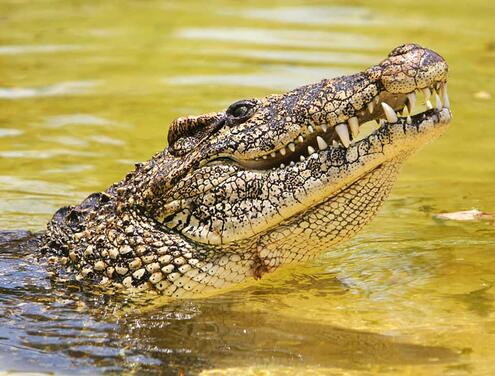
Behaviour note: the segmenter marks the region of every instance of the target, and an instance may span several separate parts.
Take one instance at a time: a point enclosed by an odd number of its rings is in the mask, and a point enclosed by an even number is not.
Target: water
[[[0,3],[0,228],[40,231],[57,207],[76,202],[120,179],[138,161],[145,160],[165,146],[167,125],[177,116],[219,110],[239,98],[261,96],[320,79],[353,72],[378,61],[395,46],[412,40],[440,52],[450,63],[449,91],[454,112],[453,126],[445,136],[408,161],[393,192],[378,218],[353,240],[328,252],[315,262],[278,272],[250,287],[211,298],[168,302],[82,290],[79,286],[54,283],[30,256],[30,248],[0,246],[0,371],[69,374],[128,373],[171,374],[283,374],[370,375],[380,373],[399,375],[491,375],[495,368],[495,228],[490,222],[448,222],[434,219],[435,213],[473,209],[495,212],[493,147],[495,138],[495,49],[494,2],[392,1],[354,2],[351,8],[335,1],[264,1],[207,3],[198,1],[85,2],[51,1],[36,2],[5,0]]]

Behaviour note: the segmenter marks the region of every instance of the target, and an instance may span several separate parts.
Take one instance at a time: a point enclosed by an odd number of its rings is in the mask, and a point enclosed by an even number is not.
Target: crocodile
[[[418,148],[445,132],[452,117],[447,89],[448,64],[438,53],[415,44],[404,44],[392,50],[383,61],[359,73],[320,81],[284,93],[237,101],[223,111],[195,116],[180,117],[171,123],[168,133],[168,146],[145,163],[137,163],[134,170],[104,191],[91,194],[79,204],[60,208],[48,223],[40,243],[43,256],[60,276],[69,276],[92,286],[154,292],[171,297],[195,297],[258,279],[284,265],[305,262],[351,237],[372,219],[390,191],[402,164]],[[366,134],[362,127],[374,121],[374,129]],[[425,97],[420,104],[418,94]]]

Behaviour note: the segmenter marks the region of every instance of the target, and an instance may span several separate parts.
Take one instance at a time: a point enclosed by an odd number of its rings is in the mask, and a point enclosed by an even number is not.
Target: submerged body
[[[236,102],[223,112],[177,119],[170,127],[168,138],[169,146],[105,191],[91,195],[79,205],[62,208],[54,215],[43,237],[43,249],[61,272],[75,273],[77,279],[105,286],[112,285],[157,291],[173,297],[190,296],[233,285],[252,277],[258,278],[282,265],[307,260],[352,236],[370,221],[389,192],[403,161],[419,147],[443,133],[452,117],[446,89],[447,64],[437,53],[412,44],[394,49],[387,59],[361,73],[323,81],[282,94]],[[360,125],[370,120],[378,120],[380,127],[368,136],[358,140]],[[415,114],[417,89],[425,94],[426,111]],[[406,107],[409,115],[400,114]],[[433,94],[435,106],[430,102]]]

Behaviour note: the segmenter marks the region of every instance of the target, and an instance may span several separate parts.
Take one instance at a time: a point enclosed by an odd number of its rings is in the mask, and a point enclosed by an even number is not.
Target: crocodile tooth
[[[359,133],[359,122],[356,116],[348,119],[348,124],[351,131],[352,137],[355,138]]]
[[[282,147],[279,151],[282,156],[285,156],[286,155],[286,151],[285,147]]]
[[[280,165],[280,168],[285,168],[285,166],[282,162]]]
[[[411,116],[407,116],[406,120],[407,124],[412,124],[412,120]]]
[[[436,106],[437,110],[441,110],[443,106],[440,98],[438,94],[436,92],[435,94],[435,98]]]
[[[416,102],[416,93],[414,92],[407,94],[407,107],[410,115],[411,114],[412,114],[415,108]]]
[[[391,106],[384,102],[381,103],[381,104],[385,114],[388,122],[393,123],[397,122],[398,120],[398,118],[394,110]]]
[[[346,124],[340,124],[335,127],[335,130],[339,137],[343,145],[347,148],[350,144],[350,140],[348,128]]]
[[[307,150],[308,150],[309,155],[313,155],[311,154],[315,153],[315,150],[312,146],[308,146]]]
[[[302,162],[306,159],[305,158],[302,154],[300,157],[300,161]]]
[[[447,91],[447,84],[446,82],[443,86],[443,106],[450,109],[450,103]]]
[[[324,150],[327,149],[328,145],[322,137],[318,136],[317,137],[317,143],[320,150]]]
[[[373,102],[369,102],[367,105],[367,108],[370,114],[372,114],[374,110],[374,104]]]
[[[328,128],[326,124],[321,124],[321,126],[320,126],[323,131],[323,132],[327,132]]]
[[[304,139],[302,135],[299,135],[297,139],[300,143],[303,143],[304,141]]]
[[[376,95],[374,98],[374,99],[375,104],[378,104],[380,100],[379,97],[379,95]]]
[[[425,88],[422,89],[422,90],[424,94],[425,98],[425,102],[426,102],[430,99],[431,93],[430,89],[427,87]]]
[[[263,155],[262,158],[266,160],[267,159],[267,155]]]
[[[289,150],[292,152],[296,151],[295,150],[295,145],[293,143],[289,143],[288,146]]]
[[[384,126],[386,122],[385,119],[380,119],[379,122],[379,126]]]
[[[292,162],[291,160],[290,165],[292,168],[295,164],[295,162],[293,161]]]
[[[275,158],[273,157],[276,157],[276,153],[275,152],[271,152],[270,156],[271,154],[271,157]]]
[[[432,109],[433,107],[433,106],[430,100],[428,100],[430,99],[426,100],[426,105],[427,109]]]
[[[339,146],[339,143],[335,140],[332,141],[332,146],[335,147]]]
[[[308,130],[310,133],[314,133],[314,130],[312,126],[310,126],[312,125],[308,126]]]

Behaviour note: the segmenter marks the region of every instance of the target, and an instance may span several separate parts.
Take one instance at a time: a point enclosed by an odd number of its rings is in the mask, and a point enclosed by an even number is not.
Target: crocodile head
[[[109,269],[120,265],[129,270],[109,276],[127,285],[148,284],[177,297],[184,291],[198,291],[204,281],[215,287],[225,286],[252,276],[258,277],[282,264],[306,260],[353,235],[371,219],[390,190],[402,162],[419,147],[443,133],[451,118],[447,87],[447,63],[437,53],[414,44],[407,44],[394,49],[385,60],[361,73],[321,81],[281,94],[235,102],[222,112],[176,119],[171,125],[168,136],[169,146],[104,193],[106,204],[86,204],[90,213],[80,218],[66,249],[79,269],[89,266],[94,275],[97,262],[105,276]],[[160,265],[136,274],[126,263],[123,245],[139,267],[147,263],[141,253],[157,257],[148,259]],[[376,120],[375,130],[367,135],[361,129],[361,125]],[[106,250],[115,246],[121,251],[113,257],[107,250],[94,255],[94,248]],[[417,102],[417,91],[425,97],[423,112]],[[59,215],[52,225],[51,234],[62,221]],[[151,239],[135,243],[135,237],[143,239],[143,230]],[[87,247],[92,247],[89,258],[84,256]],[[119,234],[110,237],[108,227]]]

